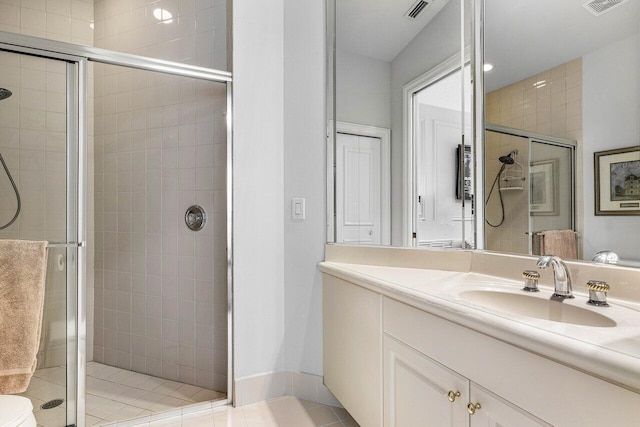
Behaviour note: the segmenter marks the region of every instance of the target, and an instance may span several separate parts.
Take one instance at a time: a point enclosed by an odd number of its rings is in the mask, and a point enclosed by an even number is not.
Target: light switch
[[[305,220],[305,198],[292,198],[291,212],[291,216],[293,220]]]

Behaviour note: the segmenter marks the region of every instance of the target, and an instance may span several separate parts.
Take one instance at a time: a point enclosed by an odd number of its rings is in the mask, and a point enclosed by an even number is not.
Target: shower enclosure
[[[485,236],[487,249],[526,254],[539,254],[537,234],[545,230],[562,229],[576,229],[575,208],[575,141],[527,132],[523,130],[488,124],[485,134],[485,159],[484,163],[485,177]]]
[[[216,399],[226,403],[230,388],[230,249],[231,217],[228,211],[231,184],[230,151],[231,74],[227,72],[0,32],[0,86],[12,93],[0,102],[0,151],[22,200],[17,220],[0,232],[0,239],[48,240],[49,248],[43,324],[36,372],[25,395],[31,399],[38,422],[44,426],[95,425]],[[0,226],[10,221],[17,211],[17,195],[8,176],[0,168]],[[206,224],[197,232],[185,225],[185,211],[196,204],[206,212]]]

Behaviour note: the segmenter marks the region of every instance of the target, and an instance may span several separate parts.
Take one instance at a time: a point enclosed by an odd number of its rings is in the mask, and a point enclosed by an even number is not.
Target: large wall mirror
[[[435,0],[431,1],[335,0],[329,2],[329,43],[335,47],[329,60],[330,75],[328,159],[328,241],[341,243],[454,248],[472,247],[504,252],[527,254],[556,253],[568,259],[591,260],[599,251],[615,251],[626,265],[640,265],[640,240],[635,237],[640,229],[640,1],[579,0],[522,2],[507,0]],[[483,62],[470,71],[474,52],[483,52]],[[472,33],[485,35],[472,42]],[[483,90],[474,100],[473,94],[479,88]],[[475,122],[484,127],[472,129]]]
[[[471,125],[472,90],[470,66],[471,2],[462,0],[329,0],[329,46],[336,43],[329,59],[330,75],[336,79],[329,97],[328,180],[328,241],[337,243],[428,247],[433,248],[474,247],[473,191]]]
[[[640,226],[640,61],[640,1],[543,0],[532,2],[505,0],[485,0],[484,34],[485,70],[484,76],[486,132],[484,136],[485,244],[486,249],[508,252],[536,254],[552,251],[569,258],[591,260],[598,251],[607,250],[616,252],[624,262],[640,261],[640,241],[637,237]]]

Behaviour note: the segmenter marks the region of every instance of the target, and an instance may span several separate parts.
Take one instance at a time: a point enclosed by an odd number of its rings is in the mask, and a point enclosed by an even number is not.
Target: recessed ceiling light
[[[172,14],[168,11],[164,9],[158,8],[157,8],[153,10],[153,16],[162,23],[166,23],[167,24],[172,22],[173,18]]]
[[[495,67],[493,65],[489,63],[485,63],[483,67],[483,70],[486,72],[491,70]]]

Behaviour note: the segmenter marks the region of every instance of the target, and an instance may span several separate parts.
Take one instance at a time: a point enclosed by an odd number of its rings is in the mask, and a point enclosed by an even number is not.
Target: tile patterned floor
[[[225,394],[190,385],[133,372],[89,361],[87,365],[86,425],[90,426],[106,424],[118,420],[125,420],[167,411],[201,402],[220,400],[226,398]],[[23,395],[32,401],[38,425],[42,427],[60,427],[65,425],[65,405],[46,410],[39,409],[43,403],[56,398],[65,398],[66,367],[40,369],[36,371],[28,389]]]
[[[148,421],[138,422],[134,420],[126,422],[121,422],[107,425],[111,427],[248,427],[359,427],[346,410],[286,396],[280,398],[245,406],[240,408],[220,407],[197,412],[193,412],[149,422]]]

